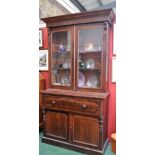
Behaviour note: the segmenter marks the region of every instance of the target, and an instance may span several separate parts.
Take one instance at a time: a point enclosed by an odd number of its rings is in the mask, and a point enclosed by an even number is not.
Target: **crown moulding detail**
[[[109,22],[110,25],[112,25],[112,24],[115,19],[115,14],[112,9],[103,9],[105,10],[89,11],[81,13],[78,13],[66,15],[61,15],[56,17],[52,17],[42,18],[41,20],[45,22],[49,28],[51,27],[64,26],[76,24],[92,23],[95,22],[101,22],[105,21]]]

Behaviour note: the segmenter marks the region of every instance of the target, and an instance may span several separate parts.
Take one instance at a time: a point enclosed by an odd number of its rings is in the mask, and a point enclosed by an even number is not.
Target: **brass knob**
[[[56,101],[52,101],[52,104],[56,104]]]
[[[87,106],[86,104],[83,104],[82,107],[83,108],[85,109]]]

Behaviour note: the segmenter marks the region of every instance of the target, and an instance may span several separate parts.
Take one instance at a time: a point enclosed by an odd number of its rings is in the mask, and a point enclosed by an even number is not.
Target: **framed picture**
[[[112,57],[112,83],[116,83],[116,57]]]
[[[48,50],[39,50],[39,70],[42,71],[40,70],[44,71],[47,71],[48,69]]]
[[[42,30],[39,30],[39,47],[43,47],[43,39]]]

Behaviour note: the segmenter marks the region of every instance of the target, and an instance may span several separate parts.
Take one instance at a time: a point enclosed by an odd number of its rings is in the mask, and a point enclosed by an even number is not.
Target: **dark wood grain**
[[[91,147],[98,148],[100,143],[99,142],[99,123],[98,119],[87,117],[76,115],[74,115],[73,118],[73,143],[80,145],[90,146]]]
[[[43,104],[47,106],[46,107],[54,109],[62,110],[73,111],[81,113],[86,112],[84,113],[100,115],[101,113],[101,109],[99,108],[100,106],[98,101],[91,101],[81,100],[81,98],[77,98],[75,99],[67,97],[60,97],[56,96],[52,97],[50,96],[45,96],[43,99]]]
[[[68,128],[68,120],[67,122],[68,117],[67,117],[66,113],[55,112],[48,110],[46,112],[46,123],[47,121],[46,126],[46,136],[49,137],[53,137],[57,139],[66,140],[67,140],[68,136],[67,132]],[[57,123],[52,123],[55,122]]]
[[[99,99],[103,99],[108,97],[110,95],[109,92],[102,93],[98,92],[86,92],[78,91],[70,90],[56,89],[52,89],[50,88],[48,89],[40,91],[44,94],[59,95],[65,96],[76,97],[83,97],[95,99],[95,98]]]

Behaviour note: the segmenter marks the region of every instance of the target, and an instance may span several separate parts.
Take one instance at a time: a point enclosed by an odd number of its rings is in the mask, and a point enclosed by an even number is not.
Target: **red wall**
[[[46,28],[39,28],[42,30],[43,38],[43,48],[39,48],[41,49],[39,50],[48,49],[48,29]],[[46,88],[49,88],[49,76],[48,71],[40,71],[41,75],[45,78],[46,82]]]
[[[111,80],[112,82],[112,57],[114,57],[113,54],[113,28],[111,28],[109,32],[109,39],[110,45],[109,49],[110,51],[109,55],[110,53],[109,58],[109,90],[110,94],[109,103],[109,109],[108,124],[108,136],[111,140],[111,134],[115,132],[116,132],[116,83],[112,83]]]
[[[113,29],[110,29],[109,35],[110,35],[109,39],[110,43],[110,48],[109,46],[110,51],[109,68],[109,90],[110,94],[109,103],[109,108],[108,125],[108,136],[111,140],[111,134],[115,132],[116,132],[116,83],[112,83],[111,81],[112,73],[112,59],[113,53],[112,55],[113,47]],[[43,28],[43,48],[46,49],[48,48],[48,32],[47,28]],[[47,71],[40,71],[40,72],[42,75],[46,80],[46,88],[49,88],[50,87],[49,82],[49,75]]]

